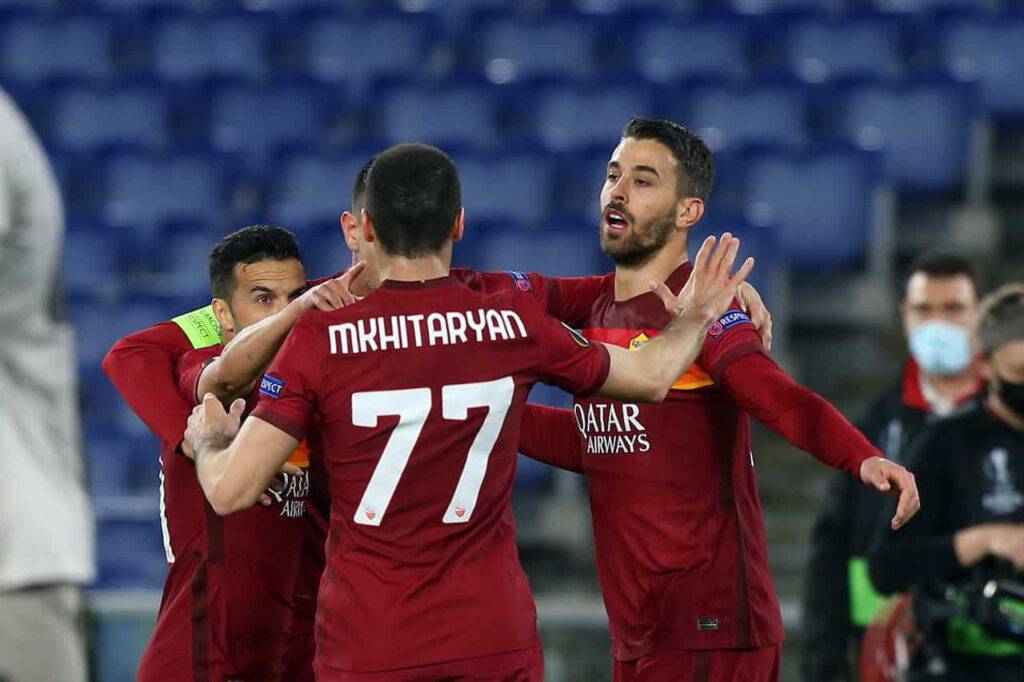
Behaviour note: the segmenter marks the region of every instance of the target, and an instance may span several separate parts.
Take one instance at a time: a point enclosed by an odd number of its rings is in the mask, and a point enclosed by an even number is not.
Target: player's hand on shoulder
[[[228,446],[240,430],[241,420],[245,407],[245,401],[237,398],[232,404],[229,411],[225,411],[222,402],[212,393],[206,393],[202,403],[194,408],[187,424],[184,439],[196,454],[200,454],[205,451],[221,449]]]
[[[757,289],[748,282],[742,281],[737,290],[737,298],[740,302],[742,308],[748,315],[761,337],[762,342],[766,351],[770,351],[772,344],[772,317]]]
[[[352,293],[352,285],[366,267],[365,261],[358,261],[341,276],[329,280],[311,288],[303,294],[297,300],[304,311],[315,309],[326,312],[333,311],[351,305],[362,298]]]
[[[753,269],[754,258],[747,258],[736,273],[732,273],[741,241],[726,231],[718,241],[713,235],[705,239],[694,261],[692,274],[678,296],[674,295],[664,282],[651,282],[651,289],[659,295],[669,312],[675,316],[684,315],[709,325],[725,313],[737,295],[737,289]]]
[[[897,510],[891,521],[892,530],[897,530],[902,527],[919,511],[921,503],[914,475],[906,468],[887,459],[875,456],[863,461],[860,470],[861,480],[866,484],[898,500]]]

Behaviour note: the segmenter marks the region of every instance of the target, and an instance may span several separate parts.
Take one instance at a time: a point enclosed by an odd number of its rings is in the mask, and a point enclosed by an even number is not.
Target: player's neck
[[[648,261],[640,265],[631,267],[616,264],[615,275],[615,301],[623,301],[650,292],[650,281],[665,282],[679,266],[688,261],[687,251],[684,244],[684,249],[678,250],[667,246],[657,253]]]
[[[378,264],[379,273],[379,281],[389,280],[414,282],[430,280],[448,276],[450,267],[450,256],[441,253],[414,258],[387,254],[381,254]]]

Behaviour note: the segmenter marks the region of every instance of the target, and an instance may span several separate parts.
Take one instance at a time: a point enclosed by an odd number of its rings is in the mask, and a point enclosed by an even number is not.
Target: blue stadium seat
[[[224,175],[219,165],[210,157],[200,156],[159,157],[136,155],[114,158],[107,166],[106,177],[105,217],[111,224],[151,230],[163,222],[174,219],[187,219],[211,221],[225,210]]]
[[[265,161],[268,155],[285,145],[318,141],[322,126],[316,91],[299,87],[271,88],[233,88],[222,91],[214,97],[210,117],[210,138],[216,150],[226,152],[239,152],[258,164]]]
[[[336,218],[333,222],[325,222],[321,225],[314,226],[310,229],[296,231],[296,236],[299,242],[301,256],[308,278],[314,279],[334,274],[350,265],[352,260],[352,252],[346,247],[339,223]]]
[[[876,187],[876,171],[872,162],[865,154],[847,150],[826,150],[799,155],[759,155],[748,159],[745,163],[747,216],[753,225],[776,224],[779,231],[778,245],[781,255],[798,268],[828,268],[854,265],[863,256],[871,221],[871,207]]]
[[[535,112],[537,136],[547,148],[557,151],[577,149],[598,146],[611,150],[616,145],[625,123],[632,117],[638,115],[651,115],[653,107],[650,94],[644,87],[632,85],[600,84],[595,86],[573,88],[562,86],[547,89],[537,97],[529,97],[529,106]]]
[[[165,308],[152,302],[88,304],[83,301],[71,309],[71,321],[75,332],[77,353],[79,366],[83,371],[93,371],[100,366],[103,357],[115,342],[127,335],[161,321],[168,319]]]
[[[656,20],[642,23],[634,31],[634,49],[635,69],[643,76],[652,82],[661,83],[681,78],[713,76],[730,79],[742,78],[747,72],[747,62],[744,50],[746,32],[742,23],[734,20],[715,20],[697,21],[683,24],[664,20]]]
[[[786,44],[786,62],[790,72],[808,82],[818,83],[830,79],[848,77],[890,77],[897,74],[901,66],[900,33],[895,25],[883,19],[863,19],[832,22],[813,20],[799,22],[787,31]]]
[[[554,214],[569,216],[586,221],[596,230],[599,223],[601,210],[599,197],[607,176],[607,166],[614,148],[610,146],[606,149],[598,149],[585,153],[561,155],[558,159],[552,210]]]
[[[158,10],[173,10],[206,11],[212,10],[223,4],[218,0],[90,0],[93,4],[102,9],[114,12],[124,12]]]
[[[357,155],[333,159],[307,155],[297,156],[282,162],[273,182],[269,210],[271,220],[279,224],[298,227],[308,223],[337,223],[342,212],[350,206],[353,186],[357,174],[373,152],[367,152],[365,156]]]
[[[403,86],[386,93],[380,100],[381,136],[391,144],[416,140],[442,146],[457,145],[469,145],[479,148],[489,148],[498,143],[497,112],[493,92],[481,87],[461,86],[442,88]]]
[[[976,10],[987,11],[998,10],[1002,4],[993,0],[873,0],[872,4],[878,11],[898,14],[917,15],[922,15],[926,13],[953,10]]]
[[[558,224],[542,225],[537,230],[510,223],[499,227],[483,228],[480,235],[467,234],[466,242],[473,241],[473,265],[481,271],[505,271],[536,272],[553,276],[580,276],[591,275],[608,269],[608,259],[600,249],[596,227],[574,224]],[[476,226],[470,225],[469,230],[474,230]]]
[[[698,224],[694,227],[689,236],[689,249],[691,258],[695,257],[698,249],[705,238],[710,235],[718,236],[727,231],[741,239],[740,258],[754,257],[756,264],[749,281],[756,286],[764,298],[770,301],[778,292],[773,289],[778,282],[777,276],[783,264],[779,251],[780,230],[773,224],[756,224],[749,221],[746,216],[732,214],[727,211],[719,210],[717,202],[712,198],[709,210]]]
[[[467,221],[511,220],[532,224],[540,223],[549,215],[552,175],[551,161],[545,156],[514,154],[501,156],[464,156],[456,158],[459,169],[463,199]]]
[[[74,88],[58,97],[53,110],[53,132],[55,141],[68,151],[92,153],[111,145],[137,146],[143,148],[154,148],[164,143],[167,137],[166,123],[167,105],[165,98],[158,91],[150,89],[102,89]]]
[[[1024,16],[988,19],[972,18],[951,21],[946,27],[941,38],[941,47],[947,70],[958,79],[979,84],[984,109],[1001,116],[1019,117],[1024,114]]]
[[[414,15],[396,15],[364,19],[318,20],[307,27],[308,72],[314,77],[326,82],[351,84],[361,90],[374,79],[386,76],[401,76],[414,75],[424,68],[430,43],[430,22]]]
[[[4,75],[14,81],[38,82],[54,78],[65,78],[83,80],[102,80],[114,74],[110,51],[110,29],[103,21],[87,18],[74,19],[38,20],[20,19],[6,24],[0,34],[0,67]]]
[[[902,83],[859,86],[850,90],[835,111],[832,119],[846,139],[869,151],[881,150],[885,178],[904,188],[925,191],[956,188],[966,177],[972,105],[970,90],[952,83]]]
[[[643,10],[666,10],[681,13],[690,13],[700,9],[700,3],[696,0],[570,0],[575,10],[583,14],[612,15],[628,11]]]
[[[209,254],[213,246],[223,235],[211,230],[195,231],[189,232],[176,230],[169,234],[164,234],[158,243],[160,249],[159,268],[164,279],[164,289],[183,297],[195,297],[198,301],[210,295],[209,262]]]
[[[145,516],[134,514],[127,518],[103,515],[98,520],[96,550],[99,576],[95,587],[146,588],[160,588],[167,572],[167,566],[163,543],[160,518],[155,509]]]
[[[65,235],[62,275],[65,286],[72,296],[90,296],[111,297],[121,293],[125,272],[124,264],[127,253],[123,236],[105,226],[86,226],[72,223]]]
[[[595,70],[595,43],[596,35],[593,25],[584,19],[563,17],[534,21],[503,18],[485,23],[478,28],[478,68],[493,82],[506,83],[521,79],[556,76],[579,79],[591,76]]]
[[[715,152],[750,145],[764,145],[794,147],[803,145],[807,138],[807,96],[802,88],[782,85],[767,85],[751,87],[714,87],[694,89],[687,93],[680,108],[687,113],[684,119],[689,127],[699,133]]]
[[[85,439],[89,489],[92,496],[105,496],[150,493],[159,485],[159,468],[160,442],[152,433],[128,433],[108,428],[93,428],[87,430]]]
[[[860,0],[725,0],[724,5],[731,11],[744,15],[766,15],[799,12],[824,12],[838,14],[852,7],[857,7]]]
[[[193,18],[171,18],[157,27],[153,45],[155,73],[161,78],[170,82],[200,81],[212,78],[233,78],[256,81],[266,73],[262,25],[244,17],[223,17],[215,19],[197,16]]]

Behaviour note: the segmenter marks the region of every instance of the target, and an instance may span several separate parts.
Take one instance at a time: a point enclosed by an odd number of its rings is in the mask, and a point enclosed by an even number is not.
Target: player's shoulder
[[[185,372],[197,366],[201,366],[207,363],[214,358],[219,357],[224,348],[223,344],[215,344],[215,345],[194,349],[183,354],[178,361],[177,365],[177,369],[179,373]]]

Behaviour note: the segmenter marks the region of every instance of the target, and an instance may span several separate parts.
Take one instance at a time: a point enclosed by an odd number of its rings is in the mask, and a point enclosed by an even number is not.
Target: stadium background
[[[1012,259],[1024,236],[1024,5],[985,0],[251,0],[0,0],[0,82],[26,111],[49,149],[64,195],[68,218],[64,278],[76,333],[89,482],[98,517],[99,580],[91,590],[93,659],[99,680],[129,680],[149,633],[165,569],[157,507],[157,442],[119,399],[98,364],[116,338],[207,302],[206,254],[219,235],[248,223],[271,222],[296,231],[311,275],[328,274],[349,261],[336,226],[357,170],[370,154],[393,142],[422,139],[450,150],[462,173],[469,237],[456,249],[456,265],[574,275],[609,270],[597,247],[597,198],[606,160],[626,119],[637,113],[679,120],[704,136],[716,154],[717,174],[702,232],[734,230],[759,262],[755,278],[776,318],[777,356],[795,375],[855,416],[873,392],[895,379],[902,356],[894,302],[903,263],[924,248],[945,245],[978,258],[989,284],[1022,274]],[[595,576],[585,498],[580,480],[523,460],[516,492],[522,554],[538,596],[551,680],[601,680],[608,666],[607,639]],[[789,631],[785,680],[794,679],[799,653],[799,596],[808,532],[828,470],[761,430],[755,438],[774,571]],[[533,398],[566,405],[566,396],[539,385]]]

